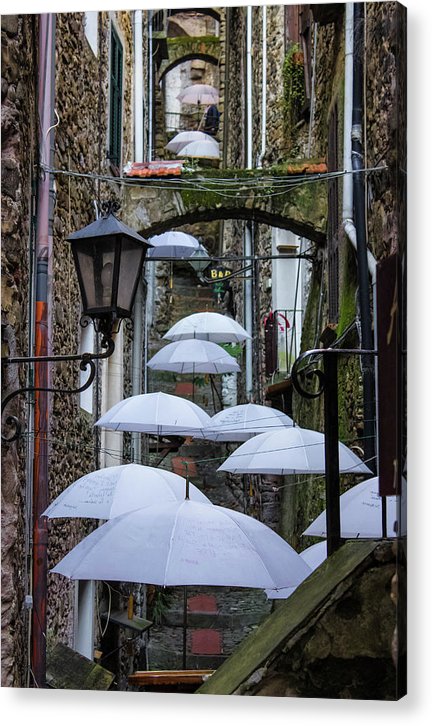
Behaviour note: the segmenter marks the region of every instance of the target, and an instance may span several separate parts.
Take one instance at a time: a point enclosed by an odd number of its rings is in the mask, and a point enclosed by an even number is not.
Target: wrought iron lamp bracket
[[[339,472],[338,396],[338,355],[356,355],[368,357],[377,355],[377,351],[360,349],[344,349],[335,347],[309,350],[300,355],[294,363],[291,372],[291,378],[295,391],[304,398],[315,399],[324,393],[324,436],[325,458],[326,508],[327,554],[329,556],[338,549],[341,543],[340,507],[339,502],[340,491]],[[323,364],[322,370],[318,367],[321,356]],[[315,388],[311,391],[311,385],[315,381]]]
[[[319,358],[326,360],[327,356],[350,355],[368,356],[377,355],[377,351],[373,350],[357,349],[329,348],[320,348],[306,351],[298,356],[292,367],[291,374],[291,378],[294,388],[299,395],[305,398],[312,399],[317,398],[323,393],[328,382],[328,375],[326,371],[319,368]],[[315,380],[317,387],[311,391],[311,385]],[[311,360],[305,365],[301,365],[310,358]]]
[[[3,419],[3,414],[6,408],[13,399],[18,396],[26,393],[43,392],[73,394],[81,393],[88,389],[93,382],[96,374],[96,361],[108,358],[113,354],[115,348],[115,344],[111,335],[104,333],[102,338],[101,345],[104,350],[99,353],[88,353],[68,355],[38,356],[28,357],[2,358],[2,365],[19,364],[35,364],[48,363],[71,362],[78,361],[80,370],[84,372],[89,369],[87,379],[80,387],[71,389],[63,389],[48,387],[42,387],[28,386],[16,389],[7,395],[2,401],[1,413]],[[13,431],[8,435],[1,434],[2,441],[7,442],[12,442],[18,439],[22,432],[22,425],[17,416],[12,415],[8,415],[5,419],[4,423]]]

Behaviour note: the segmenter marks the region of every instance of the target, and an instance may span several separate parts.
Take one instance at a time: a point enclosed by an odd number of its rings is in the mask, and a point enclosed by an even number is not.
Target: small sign
[[[211,282],[220,282],[224,280],[224,279],[232,274],[232,270],[219,265],[220,266],[212,266],[207,268],[206,273],[206,277],[210,278]]]

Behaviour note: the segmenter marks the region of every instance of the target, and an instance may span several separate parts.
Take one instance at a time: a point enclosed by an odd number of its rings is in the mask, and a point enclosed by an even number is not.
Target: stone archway
[[[162,62],[158,72],[158,82],[160,83],[169,72],[182,63],[192,60],[198,59],[219,67],[221,56],[221,43],[219,37],[199,37],[179,36],[181,37],[167,38],[167,44],[168,58]]]
[[[327,218],[327,191],[326,182],[317,178],[311,183],[311,175],[296,176],[297,181],[284,193],[271,194],[271,178],[268,182],[269,194],[263,196],[263,170],[246,171],[218,170],[211,169],[211,174],[189,174],[176,183],[157,180],[128,184],[122,190],[122,220],[146,238],[180,226],[200,222],[229,219],[252,220],[259,223],[290,230],[297,234],[321,245],[325,243]],[[211,180],[224,180],[229,176],[238,182],[236,189],[225,192],[218,185],[211,186]],[[257,177],[257,185],[251,187],[251,177]],[[242,178],[246,182],[242,188]]]

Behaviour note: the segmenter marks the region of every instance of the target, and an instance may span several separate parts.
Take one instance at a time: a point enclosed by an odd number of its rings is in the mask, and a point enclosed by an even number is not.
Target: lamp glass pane
[[[112,288],[115,259],[115,238],[103,238],[103,245],[100,240],[94,241],[88,239],[76,243],[76,251],[77,263],[79,267],[84,307],[86,311],[112,309]]]
[[[117,303],[117,307],[122,311],[126,311],[131,312],[133,305],[136,288],[142,268],[146,247],[133,239],[123,238],[122,242],[120,262]]]

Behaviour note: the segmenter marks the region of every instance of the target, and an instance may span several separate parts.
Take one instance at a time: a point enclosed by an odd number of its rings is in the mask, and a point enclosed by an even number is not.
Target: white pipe
[[[142,16],[142,10],[134,10],[134,87],[135,91],[134,104],[134,126],[135,146],[134,161],[141,162],[144,160],[143,153],[143,60],[143,48],[142,37],[143,33]]]
[[[252,7],[248,5],[247,10],[246,64],[246,168],[252,169],[252,53]],[[245,272],[244,291],[244,309],[245,328],[251,337],[253,333],[252,326],[252,274],[250,269]],[[247,400],[251,401],[253,394],[253,386],[252,361],[253,357],[252,340],[251,338],[246,341],[245,348],[245,372],[246,394]],[[244,230],[244,252],[245,256],[250,258],[252,253],[252,240],[251,229],[247,223]]]
[[[343,195],[342,216],[344,229],[355,250],[357,250],[357,243],[356,230],[353,219],[353,182],[351,153],[352,133],[352,116],[353,100],[352,96],[353,86],[353,64],[354,42],[353,36],[354,24],[354,3],[346,3],[345,35],[345,80],[344,103],[344,142],[343,147],[344,169],[345,173],[343,179]],[[368,249],[368,267],[372,280],[372,284],[375,285],[376,275],[376,261],[372,253]]]
[[[252,169],[252,6],[247,6],[247,28],[246,51],[246,125],[247,129],[246,146],[246,165],[248,169]]]
[[[353,97],[353,65],[354,43],[354,3],[347,3],[345,21],[345,78],[344,101],[344,145],[343,149],[344,167],[343,188],[342,216],[344,229],[355,250],[357,250],[357,243],[356,230],[353,219],[353,182],[351,153],[352,149],[352,119]],[[376,260],[369,248],[367,252],[369,274],[371,275],[374,330],[374,346],[377,350],[377,327],[376,280]],[[378,374],[378,363],[377,356],[375,356],[375,393],[377,418],[378,422],[378,392],[377,388]],[[378,443],[378,431],[376,435]]]
[[[257,167],[261,169],[266,150],[266,130],[267,118],[266,114],[267,106],[267,8],[265,4],[262,8],[262,101],[261,124],[261,151],[258,160]]]
[[[252,308],[252,272],[249,268],[245,273],[245,285],[244,289],[245,293],[244,314],[245,328],[251,337],[253,334]],[[248,401],[252,400],[253,394],[253,385],[252,362],[253,355],[252,338],[247,339],[245,344],[246,362],[245,374],[246,392],[246,396]],[[252,253],[252,237],[250,225],[246,223],[244,234],[244,251],[246,257],[251,257]]]
[[[121,327],[119,331],[115,336],[115,350],[111,357],[103,361],[102,372],[102,413],[104,413],[117,403],[123,399],[123,370],[124,366],[123,353],[124,347],[123,330]],[[103,462],[103,467],[118,465],[122,463],[123,444],[123,432],[111,430],[101,430],[101,446],[104,451]]]
[[[144,159],[143,110],[143,17],[142,10],[134,10],[134,70],[133,68],[135,94],[134,99],[134,141],[135,145],[134,160],[141,163]],[[143,344],[143,283],[141,278],[138,287],[134,307],[132,358],[132,395],[138,395],[142,393]],[[135,431],[131,436],[133,459],[136,463],[141,463],[141,435]]]

